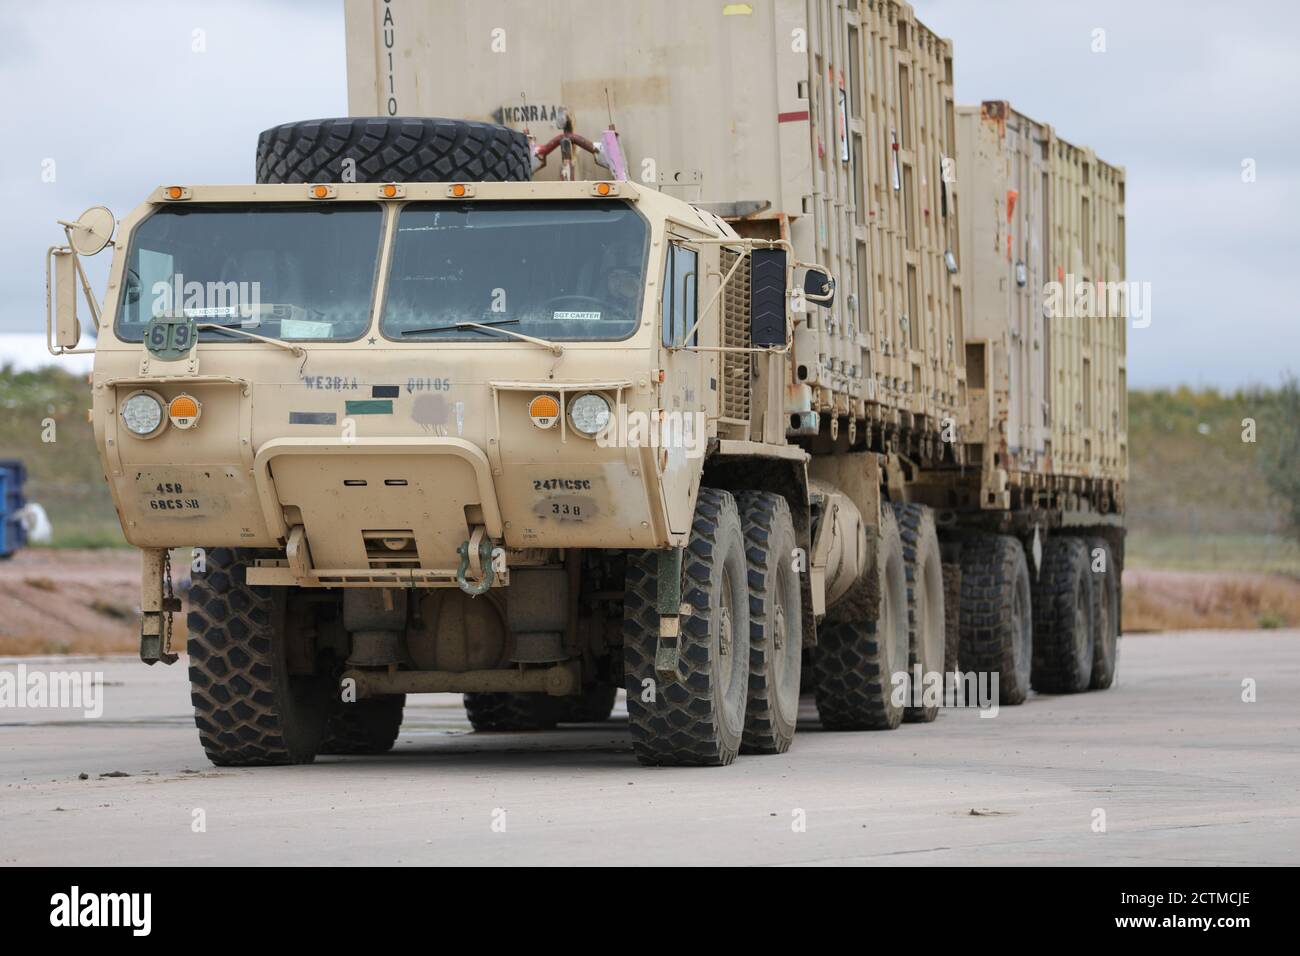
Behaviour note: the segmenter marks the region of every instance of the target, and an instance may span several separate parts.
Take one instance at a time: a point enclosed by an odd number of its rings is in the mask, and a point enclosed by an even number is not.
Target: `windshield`
[[[550,340],[615,340],[629,337],[638,326],[649,231],[645,221],[627,204],[620,202],[564,201],[554,202],[410,203],[400,212],[381,329],[387,337],[409,341],[504,341],[510,337],[490,328],[456,328],[457,323],[474,322]]]
[[[262,336],[304,340],[349,340],[358,338],[368,329],[383,215],[378,204],[224,204],[162,206],[139,226],[132,237],[116,331],[120,340],[139,341],[150,318],[164,313],[183,314],[199,322],[233,326]],[[247,339],[215,330],[202,330],[202,340],[238,343]]]

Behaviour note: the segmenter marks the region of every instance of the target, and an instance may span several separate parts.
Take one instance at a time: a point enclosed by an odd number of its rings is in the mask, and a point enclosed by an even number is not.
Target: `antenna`
[[[608,119],[609,119],[609,128],[614,128],[614,122],[612,116],[612,111],[611,100],[608,87],[606,86],[604,90],[606,98]]]

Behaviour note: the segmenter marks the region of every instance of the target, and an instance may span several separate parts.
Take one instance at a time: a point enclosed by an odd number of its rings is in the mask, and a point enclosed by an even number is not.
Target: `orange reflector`
[[[539,395],[530,401],[528,409],[529,415],[535,425],[542,428],[549,428],[558,420],[560,409],[558,401],[550,395]]]
[[[466,187],[462,184],[456,184],[451,187],[451,192],[454,197],[460,198],[466,196]]]
[[[188,429],[196,423],[200,413],[200,407],[198,402],[187,394],[181,394],[170,401],[168,405],[168,417],[173,424],[182,429]]]
[[[382,190],[383,195],[388,198],[392,198],[396,196],[398,191],[395,185],[390,184],[384,186]]]
[[[187,395],[181,395],[171,401],[169,408],[169,414],[172,416],[189,418],[197,415],[198,409],[197,402],[191,397]]]
[[[603,197],[609,195],[611,186],[608,183],[602,182],[596,186],[596,192]]]
[[[313,186],[312,192],[313,196],[318,199],[325,199],[329,194],[328,186],[320,185]]]
[[[182,198],[184,194],[182,187],[176,186],[167,187],[166,193],[169,198],[175,200]]]

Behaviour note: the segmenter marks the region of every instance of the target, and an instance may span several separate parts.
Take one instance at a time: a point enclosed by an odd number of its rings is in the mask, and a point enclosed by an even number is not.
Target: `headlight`
[[[164,412],[161,400],[149,392],[138,392],[131,395],[122,402],[120,413],[122,420],[130,432],[138,437],[150,437],[160,430],[164,421]]]
[[[572,401],[569,407],[570,420],[575,430],[588,437],[593,437],[604,431],[609,424],[612,416],[612,411],[609,401],[599,394],[588,393],[579,396]]]

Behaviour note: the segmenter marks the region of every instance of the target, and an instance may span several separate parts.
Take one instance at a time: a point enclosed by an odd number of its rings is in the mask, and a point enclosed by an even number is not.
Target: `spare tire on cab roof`
[[[528,181],[532,175],[529,142],[523,133],[498,125],[464,120],[406,117],[360,117],[309,120],[288,123],[263,131],[258,138],[256,161],[256,182],[260,184],[326,182],[456,182]]]

